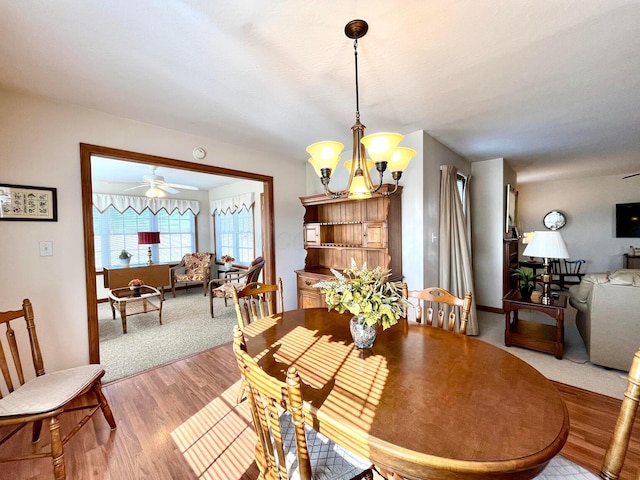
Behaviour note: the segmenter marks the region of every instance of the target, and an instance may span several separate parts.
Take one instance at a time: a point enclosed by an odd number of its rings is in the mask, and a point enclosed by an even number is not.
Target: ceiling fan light
[[[317,173],[322,169],[327,168],[333,171],[340,160],[340,154],[344,148],[343,143],[332,141],[321,141],[310,145],[305,149],[311,156],[313,160],[312,164]]]
[[[417,154],[416,150],[406,147],[397,147],[393,153],[389,162],[388,167],[389,171],[394,172],[403,172],[408,166],[413,157]]]
[[[386,162],[390,161],[392,155],[395,150],[403,138],[403,135],[396,133],[384,132],[382,133],[377,133],[366,136],[361,139],[361,143],[366,147],[367,153],[374,162]]]
[[[158,188],[154,186],[152,186],[146,191],[145,196],[146,196],[150,198],[157,198],[164,197],[166,196],[165,192]]]

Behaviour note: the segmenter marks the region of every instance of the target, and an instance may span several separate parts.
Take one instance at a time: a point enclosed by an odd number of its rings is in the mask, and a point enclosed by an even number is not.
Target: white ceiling
[[[346,22],[359,17],[369,22],[369,32],[359,43],[360,111],[369,133],[388,130],[407,134],[421,129],[472,161],[504,157],[517,172],[519,181],[594,175],[629,174],[640,170],[640,0],[366,0],[316,1],[274,0],[211,1],[199,0],[68,0],[61,2],[0,0],[0,87],[27,92],[145,122],[229,142],[247,144],[303,162],[307,161],[306,145],[323,139],[340,140],[350,149],[350,128],[355,118],[353,42],[342,33]]]

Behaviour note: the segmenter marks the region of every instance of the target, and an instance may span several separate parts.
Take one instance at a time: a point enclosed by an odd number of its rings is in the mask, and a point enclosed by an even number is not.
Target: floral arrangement
[[[118,258],[124,260],[130,259],[132,256],[132,254],[124,249],[120,252],[120,253]]]
[[[230,255],[224,255],[221,257],[221,261],[224,263],[230,262],[234,262],[235,260],[235,258]]]
[[[368,271],[366,261],[359,270],[353,258],[351,258],[351,268],[345,270],[341,273],[334,269],[330,269],[337,280],[325,281],[314,284],[314,288],[320,288],[325,297],[326,304],[330,310],[334,309],[341,313],[347,311],[360,318],[368,327],[377,323],[385,329],[397,323],[400,318],[404,316],[405,309],[408,303],[402,296],[402,284],[398,282],[390,282],[385,280],[390,276],[390,270],[383,270],[380,266]]]
[[[128,286],[134,287],[139,286],[137,287],[144,285],[144,284],[143,280],[139,279],[135,278],[137,279],[132,279],[128,284]]]

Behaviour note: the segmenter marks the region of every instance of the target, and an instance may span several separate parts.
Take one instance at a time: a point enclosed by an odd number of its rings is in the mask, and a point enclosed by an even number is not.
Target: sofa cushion
[[[640,270],[626,269],[622,269],[614,271],[609,274],[609,280],[611,284],[622,285],[627,285],[640,286]]]

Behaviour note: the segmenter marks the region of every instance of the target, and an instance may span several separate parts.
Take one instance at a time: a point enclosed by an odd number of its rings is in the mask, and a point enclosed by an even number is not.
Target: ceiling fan
[[[147,189],[144,196],[151,197],[162,197],[166,196],[166,193],[173,194],[179,193],[179,189],[194,190],[198,190],[198,188],[194,186],[171,183],[165,181],[163,176],[157,175],[156,172],[157,167],[151,167],[151,174],[143,176],[143,180],[140,184],[124,190],[127,191],[146,187]]]
[[[622,177],[622,179],[625,179],[633,177],[640,175],[640,172],[632,174]]]

